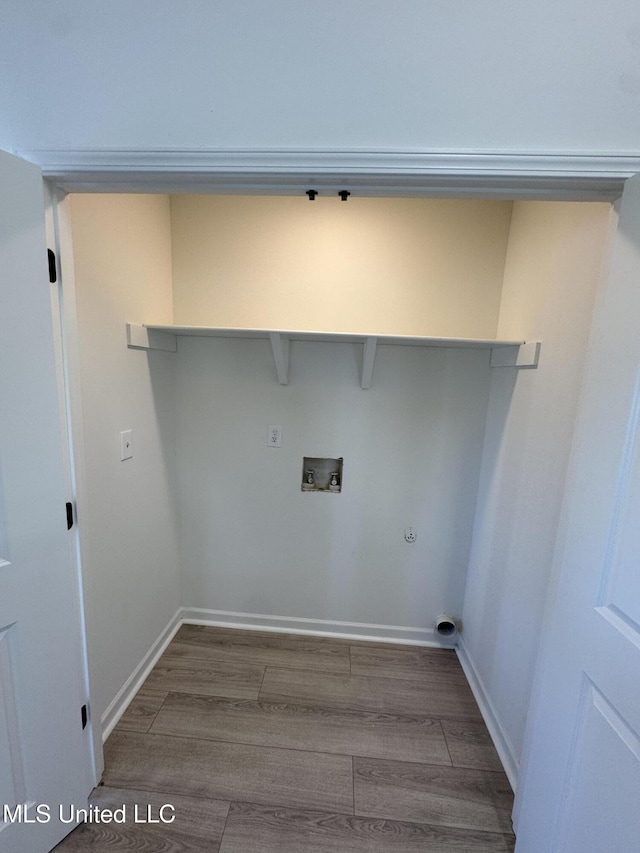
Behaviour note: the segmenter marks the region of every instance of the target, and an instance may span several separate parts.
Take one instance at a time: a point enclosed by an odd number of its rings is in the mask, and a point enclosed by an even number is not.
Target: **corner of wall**
[[[521,753],[561,503],[581,383],[583,358],[587,348],[596,291],[601,275],[602,260],[609,233],[610,205],[602,203],[544,202],[515,202],[505,268],[499,334],[523,339],[543,341],[538,369],[519,373],[496,370],[492,376],[479,491],[463,613],[465,629],[464,650],[469,668],[500,741],[506,745],[507,763],[515,774]]]
[[[168,321],[171,317],[170,242],[169,202],[166,196],[89,194],[68,197],[72,230],[76,323],[79,368],[71,389],[77,412],[73,428],[83,452],[81,471],[83,483],[78,489],[81,548],[91,556],[83,561],[88,613],[87,626],[94,720],[101,718],[157,635],[167,618],[180,604],[179,554],[173,484],[175,463],[174,384],[175,365],[171,353],[148,353],[126,349],[125,322]],[[130,429],[134,431],[134,457],[121,462],[119,432]]]

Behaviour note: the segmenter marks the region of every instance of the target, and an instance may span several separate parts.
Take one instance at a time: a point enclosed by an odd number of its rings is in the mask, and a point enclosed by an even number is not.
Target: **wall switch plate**
[[[133,457],[133,430],[120,431],[121,460],[124,461]]]
[[[281,448],[282,434],[282,425],[269,425],[267,428],[267,446]]]

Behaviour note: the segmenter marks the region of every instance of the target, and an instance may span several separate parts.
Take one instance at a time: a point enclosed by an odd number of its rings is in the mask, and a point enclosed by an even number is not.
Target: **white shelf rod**
[[[279,385],[288,385],[289,349],[289,339],[283,337],[279,332],[269,332],[269,336],[271,344],[276,371]]]

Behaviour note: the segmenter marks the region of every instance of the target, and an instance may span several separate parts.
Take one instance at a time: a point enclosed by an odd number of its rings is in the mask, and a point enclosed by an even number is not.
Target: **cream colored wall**
[[[540,362],[537,370],[493,369],[474,533],[463,616],[463,643],[497,719],[511,777],[516,780],[522,745],[560,509],[595,298],[609,234],[611,207],[606,204],[515,202],[513,212],[498,332],[499,336],[542,341]]]
[[[498,336],[531,339],[552,331],[555,337],[571,344],[584,343],[584,336],[570,319],[582,320],[587,304],[591,315],[594,290],[600,272],[612,206],[601,203],[515,202],[507,254],[498,329]],[[581,361],[583,353],[576,350],[576,360]]]
[[[84,478],[79,503],[79,521],[82,543],[93,717],[99,720],[180,605],[177,527],[174,506],[174,394],[175,354],[137,351],[126,348],[125,322],[143,323],[150,317],[170,323],[172,315],[169,199],[165,196],[123,195],[78,195],[69,197],[72,231],[76,297]],[[121,462],[119,432],[133,428],[135,458]]]
[[[350,198],[345,204],[337,198],[246,197],[181,196],[171,198],[173,245],[174,321],[179,324],[338,331],[363,333],[479,337],[496,336],[503,272],[512,203],[471,200]]]

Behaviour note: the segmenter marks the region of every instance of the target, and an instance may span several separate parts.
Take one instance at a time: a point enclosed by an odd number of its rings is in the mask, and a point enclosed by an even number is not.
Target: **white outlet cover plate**
[[[120,431],[121,462],[134,457],[133,456],[133,430]]]
[[[266,442],[268,447],[281,447],[282,435],[282,425],[269,425],[267,428],[267,433]]]

